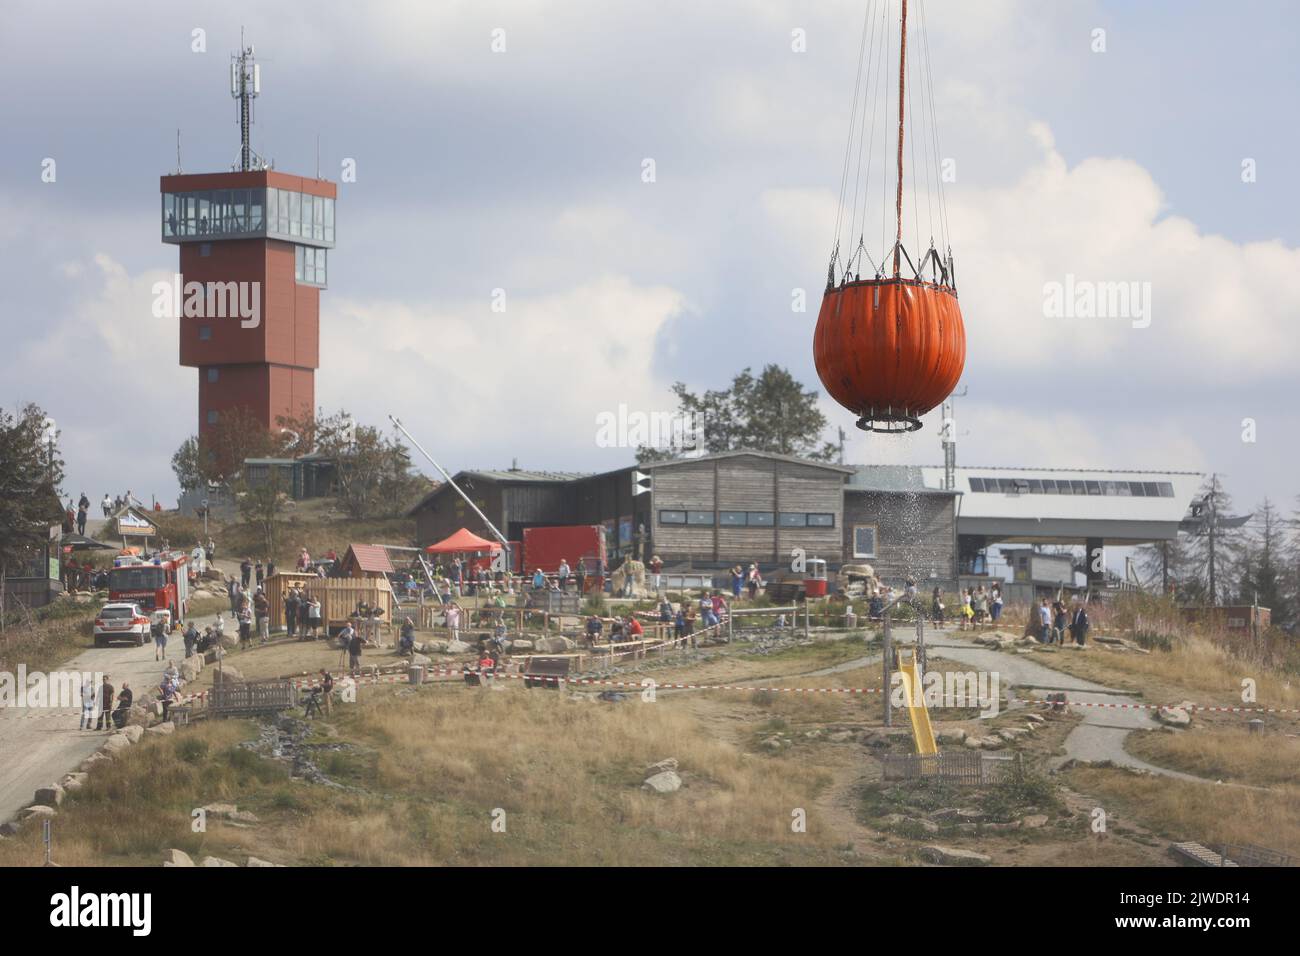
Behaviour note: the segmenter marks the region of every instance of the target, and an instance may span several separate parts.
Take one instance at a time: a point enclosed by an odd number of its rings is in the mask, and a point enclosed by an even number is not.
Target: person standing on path
[[[114,686],[110,683],[108,674],[104,674],[101,687],[101,695],[98,705],[98,712],[95,730],[107,729],[113,731],[111,714],[114,696]]]
[[[265,645],[269,640],[269,623],[270,603],[262,587],[260,585],[255,592],[254,603],[257,631],[260,643]]]
[[[297,632],[298,612],[300,601],[296,587],[291,587],[284,600],[284,614],[288,638],[294,638]]]
[[[1090,625],[1088,614],[1084,605],[1080,604],[1075,609],[1070,627],[1071,632],[1076,644],[1080,647],[1085,646],[1086,638]]]
[[[96,713],[98,691],[92,676],[88,674],[83,681],[81,691],[82,712],[79,726],[79,730],[91,730]]]
[[[151,630],[155,647],[155,660],[165,660],[167,640],[167,629],[161,616],[156,616],[151,625]]]
[[[246,590],[249,586],[251,578],[252,568],[252,563],[250,558],[246,557],[240,564],[241,582],[242,587]]]
[[[362,639],[359,633],[349,625],[345,629],[345,631],[351,631],[347,644],[350,670],[354,675],[359,672],[363,645]]]
[[[247,649],[251,644],[251,636],[253,620],[251,605],[245,600],[241,602],[237,615],[239,634],[239,644],[241,649]]]

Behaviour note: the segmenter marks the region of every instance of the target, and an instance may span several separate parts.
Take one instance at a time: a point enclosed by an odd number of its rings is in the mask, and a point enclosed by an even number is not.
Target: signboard
[[[156,527],[149,521],[133,510],[127,510],[117,516],[116,521],[118,535],[123,537],[134,536],[153,537],[158,535]]]

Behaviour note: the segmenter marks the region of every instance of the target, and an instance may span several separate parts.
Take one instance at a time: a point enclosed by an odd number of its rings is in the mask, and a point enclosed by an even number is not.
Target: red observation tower
[[[319,303],[321,290],[327,287],[329,250],[334,247],[336,183],[275,171],[250,149],[251,103],[260,91],[260,73],[250,45],[231,59],[231,93],[239,102],[241,133],[240,159],[231,172],[165,175],[161,177],[163,242],[180,246],[180,273],[175,279],[175,311],[180,323],[180,365],[199,369],[198,409],[200,434],[214,426],[224,414],[243,406],[270,430],[280,417],[301,417],[315,409],[314,372],[319,366]]]

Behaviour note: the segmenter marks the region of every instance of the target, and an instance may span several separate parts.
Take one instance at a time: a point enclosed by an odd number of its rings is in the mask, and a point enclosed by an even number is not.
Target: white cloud
[[[409,303],[342,300],[328,307],[322,353],[323,373],[317,379],[318,405],[350,408],[361,420],[382,422],[393,411],[418,435],[451,452],[445,464],[494,466],[523,450],[551,467],[591,467],[596,458],[596,414],[625,403],[633,410],[671,411],[675,405],[664,383],[653,377],[650,360],[663,325],[683,310],[682,294],[666,287],[638,287],[624,277],[606,275],[566,290],[534,295],[506,293],[506,312],[492,312],[490,289],[477,301]],[[627,449],[613,453],[618,465],[627,463]]]

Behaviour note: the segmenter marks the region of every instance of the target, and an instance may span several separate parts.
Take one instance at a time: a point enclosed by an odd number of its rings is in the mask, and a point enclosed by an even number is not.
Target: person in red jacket
[[[629,616],[626,631],[629,640],[640,640],[644,634],[644,628],[638,619],[633,616]]]

